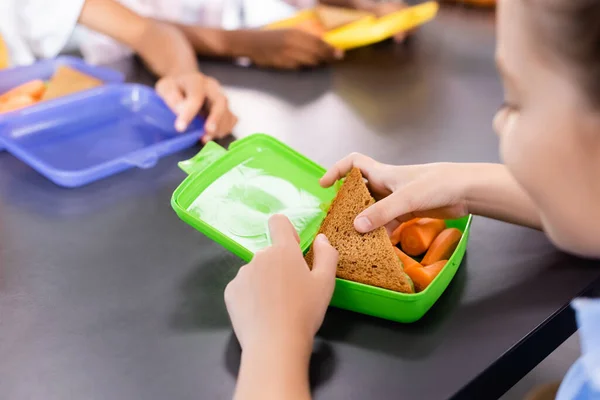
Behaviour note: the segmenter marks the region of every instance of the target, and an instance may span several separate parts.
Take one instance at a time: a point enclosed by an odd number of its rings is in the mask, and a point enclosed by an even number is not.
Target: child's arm
[[[231,131],[237,120],[228,108],[227,101],[218,83],[212,79],[199,73],[195,53],[183,34],[176,28],[164,23],[140,16],[113,0],[86,0],[79,17],[78,22],[90,29],[109,36],[133,49],[143,60],[152,72],[162,78],[157,84],[157,91],[178,116],[176,127],[181,132],[199,112],[205,102],[209,105],[209,115],[207,119],[205,140],[223,136]]]
[[[264,343],[253,348],[249,346],[242,354],[242,358],[236,391],[235,400],[276,400],[280,399],[299,400],[307,400],[311,398],[308,378],[309,362],[312,349],[312,339],[290,337],[280,343],[275,343],[265,336]]]
[[[538,208],[504,165],[500,164],[461,164],[466,176],[465,185],[462,189],[466,203],[466,209],[471,213],[541,230],[542,225]]]
[[[306,66],[315,66],[319,64],[331,62],[342,57],[344,53],[335,49],[316,36],[296,29],[276,30],[236,30],[232,31],[181,24],[175,24],[185,35],[197,53],[205,56],[231,58],[247,57],[258,66],[283,69],[295,69]]]
[[[357,217],[355,224],[356,229],[362,232],[367,232],[384,225],[392,230],[401,222],[417,217],[425,216],[441,218],[457,218],[472,213],[538,229],[542,227],[539,211],[531,199],[515,180],[505,166],[500,164],[456,164],[446,163],[409,166],[393,166],[381,164],[363,155],[354,154],[338,162],[320,181],[323,186],[330,186],[349,172],[352,167],[358,167],[367,179],[374,195],[380,200]]]
[[[255,254],[252,261],[240,269],[236,277],[225,289],[225,300],[235,333],[242,348],[242,358],[235,397],[239,400],[256,399],[274,400],[285,399],[310,399],[308,369],[314,336],[321,325],[334,289],[338,253],[323,235],[316,237],[313,247],[315,255],[312,271],[308,268],[299,245],[299,238],[292,224],[283,216],[277,215],[270,218],[269,225],[272,246]]]
[[[134,50],[145,62],[153,73],[159,76],[197,72],[198,68],[196,59],[193,50],[182,34],[174,27],[141,16],[137,14],[113,0],[86,0],[81,12],[78,22],[92,30],[106,35]]]

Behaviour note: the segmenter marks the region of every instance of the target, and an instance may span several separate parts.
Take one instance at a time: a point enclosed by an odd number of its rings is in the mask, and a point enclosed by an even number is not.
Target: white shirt
[[[313,6],[316,0],[117,0],[122,4],[128,7],[140,15],[187,24],[228,29],[252,28],[262,26],[280,19],[289,17],[295,13],[298,8],[305,8]],[[106,64],[125,57],[131,54],[131,50],[126,47],[103,35],[85,30],[80,41],[80,48],[87,62],[94,64]]]
[[[9,49],[10,65],[25,65],[33,63],[37,59],[55,57],[69,45],[74,43],[82,53],[87,62],[94,64],[103,64],[116,61],[131,54],[131,50],[106,36],[93,32],[81,27],[75,28],[85,0],[0,0],[0,32]],[[244,27],[258,27],[293,15],[298,7],[311,7],[316,0],[117,0],[121,3],[141,15],[188,24],[194,24],[210,27],[220,27],[226,29],[238,29]]]
[[[0,32],[8,48],[9,54],[9,61],[11,65],[24,65],[33,63],[37,58],[51,58],[57,56],[66,46],[74,30],[85,0],[0,0]]]

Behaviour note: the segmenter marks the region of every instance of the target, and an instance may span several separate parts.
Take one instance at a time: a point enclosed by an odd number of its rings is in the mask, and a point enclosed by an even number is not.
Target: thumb
[[[316,238],[313,244],[314,257],[312,273],[315,277],[323,283],[327,290],[328,296],[332,295],[335,284],[335,279],[337,266],[339,255],[337,250],[331,246],[330,242],[324,234],[319,234]]]
[[[408,213],[416,210],[409,210],[408,206],[412,202],[406,197],[410,195],[410,190],[404,190],[395,192],[387,197],[377,202],[358,215],[354,222],[354,226],[357,231],[363,233],[370,232],[382,226],[386,225],[395,219],[402,220],[409,219]]]
[[[176,77],[175,79],[181,91],[184,95],[184,100],[179,104],[177,112],[176,111],[177,117],[175,124],[175,128],[180,132],[185,131],[194,118],[198,115],[206,99],[205,82],[205,77],[200,73],[193,73]]]
[[[175,123],[175,127],[178,132],[184,132],[188,127],[194,118],[200,111],[202,107],[205,98],[201,95],[195,93],[193,94],[188,94],[183,102],[178,105],[176,114],[177,114],[176,122]]]

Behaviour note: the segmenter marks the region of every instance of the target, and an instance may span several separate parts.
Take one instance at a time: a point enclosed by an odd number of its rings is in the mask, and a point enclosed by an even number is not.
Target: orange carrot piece
[[[46,89],[45,83],[41,80],[37,79],[25,83],[14,88],[0,95],[0,103],[9,101],[11,97],[25,95],[30,97],[34,100],[40,100]]]
[[[398,248],[394,246],[394,250],[401,261],[405,270],[408,268],[415,266],[422,267],[422,265],[411,257],[407,255]]]
[[[445,266],[447,264],[448,260],[441,260],[429,265],[424,267],[425,270],[434,275],[434,278],[438,275]]]
[[[450,258],[456,249],[462,236],[462,232],[455,228],[450,228],[444,230],[438,235],[429,248],[429,249],[420,263],[425,266],[430,265],[438,261]]]
[[[10,99],[4,102],[0,103],[0,113],[3,113],[17,110],[31,105],[37,103],[31,96],[25,95],[17,95],[10,98]]]
[[[422,266],[413,266],[409,268],[405,269],[405,273],[411,278],[415,286],[416,291],[420,292],[426,289],[442,270],[446,264],[448,260],[443,260],[435,263],[429,266],[424,267]]]
[[[426,252],[435,239],[446,227],[445,222],[439,219],[426,218],[422,218],[403,229],[400,242],[402,250],[407,254],[411,256],[417,256]]]
[[[415,292],[420,292],[424,290],[432,280],[430,274],[426,271],[424,267],[420,266],[413,266],[413,267],[405,269],[405,273],[411,278],[415,287]]]
[[[8,68],[8,67],[10,63],[10,59],[9,55],[8,48],[2,37],[2,35],[0,35],[0,69]]]
[[[413,219],[402,223],[395,229],[390,237],[391,243],[395,246],[399,244],[401,240],[401,235],[405,228],[413,224],[419,220],[421,218],[415,218]]]

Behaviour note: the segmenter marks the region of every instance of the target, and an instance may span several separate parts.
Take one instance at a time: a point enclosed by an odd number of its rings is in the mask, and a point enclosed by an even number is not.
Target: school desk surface
[[[198,147],[161,160],[153,169],[129,171],[76,190],[61,189],[7,153],[0,153],[0,399],[146,399],[227,399],[232,395],[241,354],[223,305],[223,290],[242,262],[177,218],[169,203],[171,194],[184,177],[175,162],[193,156]],[[315,399],[492,399],[498,397],[574,331],[573,316],[567,304],[579,294],[599,294],[600,270],[597,262],[580,260],[560,253],[540,233],[476,217],[466,258],[453,282],[431,311],[419,323],[403,325],[330,308],[317,340],[310,373]],[[493,17],[488,13],[444,9],[435,21],[422,28],[408,47],[385,44],[348,53],[345,61],[329,68],[289,73],[245,69],[224,63],[202,62],[203,70],[219,79],[230,94],[231,104],[241,121],[236,133],[268,132],[326,167],[351,151],[362,151],[382,161],[406,164],[435,161],[498,161],[498,143],[491,129],[491,118],[501,102],[502,92],[493,61],[494,44]],[[149,75],[129,60],[119,66],[131,79],[148,82]]]

